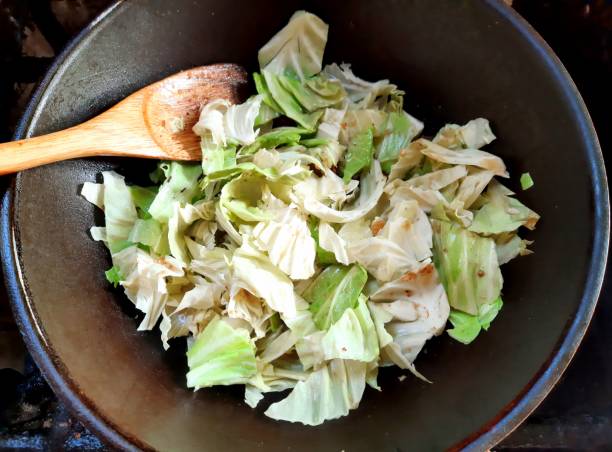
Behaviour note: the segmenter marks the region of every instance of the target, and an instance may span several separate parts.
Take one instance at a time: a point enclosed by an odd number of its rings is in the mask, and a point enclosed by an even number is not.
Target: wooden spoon
[[[247,82],[247,74],[240,66],[229,64],[215,64],[195,68],[180,72],[135,92],[105,112],[79,125],[51,134],[0,144],[0,174],[6,174],[58,161],[82,157],[101,156],[121,156],[173,160],[201,160],[199,138],[191,129],[198,119],[202,105],[217,98],[224,98],[233,103],[238,102]],[[177,120],[183,122],[184,128],[177,130]]]

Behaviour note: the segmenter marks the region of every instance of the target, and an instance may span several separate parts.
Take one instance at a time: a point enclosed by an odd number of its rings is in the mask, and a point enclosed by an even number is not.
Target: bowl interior
[[[406,110],[425,121],[430,134],[446,122],[462,123],[477,116],[490,119],[498,139],[490,148],[507,162],[511,175],[509,186],[543,217],[537,231],[525,235],[534,242],[535,254],[504,265],[504,310],[492,328],[468,348],[444,336],[432,340],[415,364],[435,384],[426,384],[410,376],[400,383],[397,370],[384,370],[380,377],[382,392],[367,389],[360,407],[347,417],[313,428],[273,421],[262,415],[266,403],[254,411],[243,403],[241,388],[214,388],[193,393],[185,388],[184,344],[178,341],[168,353],[163,351],[158,334],[136,332],[137,314],[119,291],[110,288],[102,272],[111,265],[107,251],[88,237],[89,226],[102,223],[99,212],[78,195],[82,182],[99,180],[99,172],[110,168],[133,179],[144,173],[152,162],[115,159],[93,159],[65,162],[24,172],[17,176],[12,208],[16,260],[27,297],[13,300],[24,309],[26,335],[39,337],[57,373],[102,422],[115,428],[133,444],[165,450],[252,450],[254,446],[272,450],[439,450],[466,443],[487,431],[518,403],[526,390],[544,370],[579,309],[585,310],[587,322],[599,284],[597,269],[605,259],[607,193],[597,161],[597,142],[569,84],[552,60],[498,3],[446,0],[312,2],[155,0],[123,3],[90,29],[65,58],[30,112],[26,133],[41,134],[73,125],[103,110],[134,90],[178,70],[209,63],[236,61],[251,71],[257,68],[257,50],[287,21],[292,12],[305,7],[331,24],[325,62],[352,62],[355,73],[366,79],[389,78],[406,92]],[[518,176],[529,170],[537,185],[527,192],[519,192]],[[504,428],[487,433],[485,447],[505,435]],[[520,421],[524,411],[503,427],[507,430]],[[558,376],[558,368],[546,377],[552,383]],[[570,340],[575,346],[584,326]]]

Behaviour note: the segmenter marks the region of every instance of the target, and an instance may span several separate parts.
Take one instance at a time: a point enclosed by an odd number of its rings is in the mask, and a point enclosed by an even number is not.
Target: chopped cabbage
[[[103,274],[111,285],[120,287],[140,312],[138,330],[158,329],[164,350],[181,340],[187,340],[187,386],[196,390],[218,385],[245,385],[244,403],[254,408],[271,392],[292,391],[263,413],[272,419],[314,425],[344,416],[358,407],[367,385],[379,391],[385,389],[377,382],[379,366],[396,366],[425,381],[430,381],[416,369],[416,359],[430,339],[443,333],[466,345],[484,335],[501,312],[503,279],[499,266],[531,252],[529,234],[540,218],[495,178],[509,176],[503,160],[484,149],[496,138],[487,119],[477,118],[462,124],[445,124],[433,138],[423,135],[424,124],[406,111],[414,106],[397,85],[386,79],[371,82],[358,77],[347,63],[322,65],[329,27],[316,15],[301,10],[258,52],[259,68],[253,75],[256,93],[235,106],[225,99],[208,99],[192,131],[200,138],[201,163],[160,162],[149,176],[153,184],[133,185],[113,171],[102,172],[102,183],[84,182],[80,194],[104,213],[105,224],[91,227],[90,235],[110,249],[113,266]],[[523,191],[534,184],[528,172],[519,178]],[[179,117],[171,125],[181,128]]]
[[[202,169],[201,165],[184,164],[175,162],[166,163],[164,172],[166,176],[165,180],[161,185],[157,194],[151,204],[149,210],[149,214],[159,222],[166,223],[172,214],[174,209],[174,202],[187,203],[192,202],[194,198],[199,192],[198,181],[202,173]]]

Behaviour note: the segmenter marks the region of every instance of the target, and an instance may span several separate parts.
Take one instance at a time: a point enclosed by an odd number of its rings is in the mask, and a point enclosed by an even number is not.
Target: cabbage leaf
[[[388,173],[393,165],[398,159],[400,152],[409,146],[410,142],[423,130],[423,124],[403,111],[400,112],[394,112],[389,114],[385,128],[385,133],[377,151],[377,158],[380,162],[383,169]]]
[[[448,124],[441,129],[434,138],[433,142],[449,149],[464,149],[462,148],[478,149],[490,143],[496,138],[490,127],[489,121],[483,118],[477,118],[461,126],[454,124]]]
[[[298,210],[296,206],[292,204],[276,211],[274,218],[259,223],[252,232],[255,245],[261,250],[267,252],[271,262],[292,279],[297,280],[307,279],[315,273],[314,265],[316,250],[316,244],[307,225],[305,215]]]
[[[321,339],[321,347],[325,360],[329,360],[337,358],[367,362],[371,362],[377,359],[379,354],[378,338],[375,326],[366,303],[367,298],[362,295],[358,297],[357,307],[346,309],[338,321],[331,325],[329,329]]]
[[[265,415],[274,419],[302,423],[306,425],[319,425],[327,420],[334,419],[347,415],[349,410],[357,408],[364,392],[366,380],[366,363],[356,361],[336,359],[331,361],[326,365],[311,373],[305,381],[300,381],[286,398],[273,404],[265,411]]]
[[[373,147],[373,132],[372,128],[368,128],[354,137],[348,147],[342,174],[344,182],[347,183],[352,179],[354,175],[358,174],[362,169],[370,167],[372,161],[374,148]]]
[[[121,282],[126,295],[145,316],[137,330],[152,330],[160,317],[168,297],[168,292],[166,284],[166,277],[179,277],[184,275],[184,271],[178,261],[168,256],[162,259],[155,259],[148,253],[135,246],[131,246],[112,255],[113,264],[124,278]]]
[[[275,266],[271,262],[267,256],[260,252],[252,245],[248,241],[244,241],[241,247],[236,250],[232,258],[233,275],[239,281],[241,286],[256,296],[262,298],[271,309],[291,317],[296,314],[296,302],[293,290],[293,285],[290,279]]]
[[[322,249],[332,253],[335,261],[344,265],[349,265],[350,261],[347,251],[347,244],[329,224],[323,222],[319,224],[318,231],[318,240],[319,244]]]
[[[196,389],[217,385],[228,385],[246,383],[256,372],[256,363],[254,346],[250,340],[248,332],[241,328],[234,328],[219,317],[215,317],[202,332],[196,337],[195,341],[187,352],[189,371],[187,375],[187,386]]]
[[[386,179],[382,173],[378,160],[374,160],[368,172],[361,177],[360,186],[361,188],[359,197],[349,209],[339,210],[327,206],[317,199],[312,197],[303,197],[297,196],[296,202],[300,205],[309,213],[325,221],[332,223],[346,223],[358,220],[369,213],[376,205],[383,192]]]
[[[422,139],[422,142],[427,146],[420,151],[426,156],[433,160],[444,163],[458,165],[469,165],[478,167],[492,171],[495,175],[503,177],[509,177],[505,165],[502,159],[492,154],[475,149],[471,149],[453,150],[445,148],[428,140]]]
[[[448,319],[450,308],[444,287],[440,284],[436,270],[431,263],[427,263],[416,271],[406,273],[399,278],[383,285],[371,295],[371,311],[374,306],[386,314],[377,313],[380,322],[385,322],[384,329],[394,340],[385,347],[386,357],[400,367],[409,369],[418,376],[412,364],[427,340],[436,335],[441,334]]]
[[[432,225],[434,233],[434,260],[449,299],[449,303],[454,309],[462,311],[472,315],[477,315],[481,305],[490,303],[499,297],[503,281],[493,239],[479,236],[455,224],[443,221],[433,220]]]
[[[448,334],[454,339],[466,345],[474,341],[482,330],[488,330],[492,321],[496,318],[503,305],[501,297],[497,297],[493,302],[481,305],[479,308],[478,315],[473,315],[457,310],[452,310],[448,319],[454,327],[447,330]]]
[[[341,317],[345,310],[356,306],[359,297],[367,280],[367,273],[364,268],[358,265],[345,266],[337,265],[332,265],[323,270],[305,291],[303,295],[304,299],[310,303],[310,310],[313,316],[313,321],[320,330],[326,330]]]
[[[165,169],[166,178],[160,187],[158,192],[150,206],[149,213],[153,218],[161,223],[167,223],[173,212],[175,202],[184,203],[190,203],[199,192],[198,181],[202,174],[202,169],[201,165],[197,165],[175,162],[171,162],[164,165]]]
[[[513,193],[501,184],[496,182],[489,185],[485,195],[484,205],[475,213],[473,224],[469,227],[470,231],[482,234],[496,234],[515,231],[521,226],[525,226],[529,229],[534,229],[539,219],[539,215],[511,196]]]
[[[104,182],[103,199],[104,211],[105,215],[106,241],[111,252],[118,251],[125,246],[131,244],[128,240],[131,229],[138,218],[135,206],[133,202],[129,189],[125,182],[123,177],[112,171],[107,171],[102,173]]]
[[[258,57],[260,67],[273,74],[284,74],[288,68],[292,71],[302,80],[321,72],[323,55],[327,39],[328,27],[321,19],[314,15],[305,11],[297,11],[290,19],[288,24],[282,29],[264,46],[259,50]]]

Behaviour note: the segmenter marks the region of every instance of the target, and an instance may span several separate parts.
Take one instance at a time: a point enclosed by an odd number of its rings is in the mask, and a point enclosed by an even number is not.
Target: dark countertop
[[[612,316],[612,281],[607,277],[591,327],[575,358],[559,384],[528,420],[495,449],[501,451],[528,450],[612,450]],[[0,0],[0,123],[0,141],[8,141],[34,87],[52,60],[70,38],[111,1],[107,0]],[[0,450],[105,450],[103,444],[72,417],[54,395],[27,354],[9,308],[5,293],[0,284]],[[610,164],[612,143],[612,0],[515,0],[513,6],[540,32],[564,63],[585,99],[599,135],[606,162]],[[7,181],[0,179],[0,190]]]

